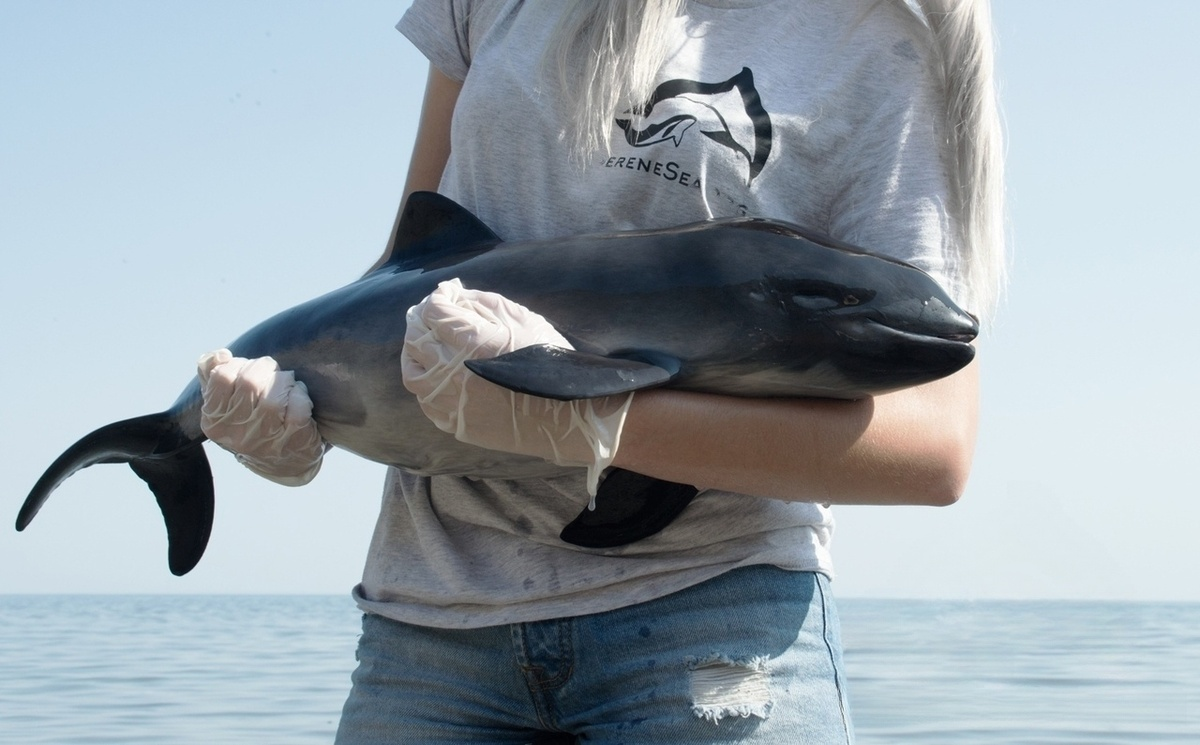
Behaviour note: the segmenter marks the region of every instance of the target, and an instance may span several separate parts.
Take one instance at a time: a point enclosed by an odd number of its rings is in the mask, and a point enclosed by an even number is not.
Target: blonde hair
[[[945,95],[947,142],[951,165],[952,192],[958,202],[954,205],[960,236],[958,269],[967,295],[965,302],[984,317],[992,315],[1006,282],[1004,183],[1004,149],[1001,123],[994,78],[995,52],[989,0],[916,0],[932,33]]]
[[[570,138],[575,154],[582,157],[609,148],[609,134],[614,114],[638,106],[649,98],[655,86],[657,73],[671,52],[667,45],[671,24],[686,5],[686,0],[568,0],[546,56],[545,67],[556,72],[561,89],[573,93],[568,99],[571,128],[564,136]]]
[[[981,317],[991,316],[1004,286],[1006,274],[1004,226],[1003,141],[994,81],[994,48],[989,0],[891,0],[916,16],[928,30],[946,103],[945,118],[946,145],[954,204],[950,205],[958,233],[957,254],[950,257],[950,272],[961,279],[965,304]],[[561,89],[578,93],[568,100],[570,128],[565,134],[579,158],[608,149],[613,115],[643,103],[653,91],[658,71],[672,50],[668,48],[671,24],[685,6],[687,0],[571,0],[566,7],[544,62],[547,70],[556,72]]]

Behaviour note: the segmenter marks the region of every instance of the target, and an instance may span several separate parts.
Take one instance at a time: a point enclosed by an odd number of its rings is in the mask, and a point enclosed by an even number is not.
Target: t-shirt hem
[[[588,589],[585,597],[568,595],[497,605],[461,603],[444,606],[434,606],[427,603],[400,599],[374,600],[367,598],[362,583],[353,588],[351,594],[357,605],[363,612],[418,626],[452,629],[481,628],[603,613],[657,599],[705,582],[734,569],[760,565],[773,566],[788,571],[821,573],[833,582],[834,574],[831,566],[820,562],[792,566],[753,560],[696,568],[681,572],[672,572],[657,578],[640,577],[624,586],[609,588],[609,593]]]

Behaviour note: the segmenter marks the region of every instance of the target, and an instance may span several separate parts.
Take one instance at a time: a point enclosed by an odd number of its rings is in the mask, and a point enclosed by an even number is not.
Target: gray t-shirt
[[[788,220],[920,266],[958,295],[949,262],[953,255],[940,115],[942,104],[926,27],[899,2],[868,0],[693,0],[677,23],[674,51],[663,67],[652,105],[614,121],[611,154],[598,155],[582,169],[571,160],[558,88],[541,76],[541,58],[563,5],[555,0],[416,0],[397,26],[444,74],[464,82],[452,123],[452,152],[440,187],[506,239],[535,239],[592,231],[663,227],[709,218],[748,214]],[[356,598],[362,609],[413,624],[465,628],[599,612],[666,595],[740,566],[763,564],[832,575],[829,508],[706,490],[663,532],[628,546],[596,550],[567,545],[557,535],[589,503],[582,475],[545,480],[510,482],[450,477],[421,477],[393,469],[386,482],[381,513]]]

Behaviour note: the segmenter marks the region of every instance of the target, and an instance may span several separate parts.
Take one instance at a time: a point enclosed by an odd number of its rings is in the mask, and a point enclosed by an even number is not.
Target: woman
[[[525,742],[547,731],[599,742],[848,742],[851,738],[836,614],[829,592],[831,504],[949,504],[959,499],[969,472],[976,426],[978,374],[976,363],[945,380],[864,401],[755,400],[655,389],[570,414],[589,432],[583,458],[705,490],[667,530],[625,547],[593,551],[561,543],[557,533],[589,500],[583,477],[507,482],[389,473],[381,514],[356,599],[366,613],[353,689],[343,713],[338,742]],[[531,239],[602,230],[661,227],[748,213],[788,220],[921,266],[977,315],[990,311],[1002,267],[998,120],[992,98],[990,26],[987,0],[845,0],[687,0],[629,1],[416,0],[398,27],[432,62],[406,190],[438,190],[460,202],[507,240]],[[435,297],[410,312],[411,349],[404,383],[427,398],[449,381],[454,401],[432,402],[426,413],[467,443],[562,458],[553,418],[530,412],[463,370],[459,360],[552,331],[495,296]],[[217,355],[202,359],[207,434],[263,475],[292,484],[313,477],[324,451],[300,386],[266,360],[244,361]],[[497,420],[551,433],[551,440],[520,442]],[[431,344],[433,357],[456,360],[423,384]],[[489,327],[479,304],[509,313]],[[449,407],[457,421],[438,421]]]

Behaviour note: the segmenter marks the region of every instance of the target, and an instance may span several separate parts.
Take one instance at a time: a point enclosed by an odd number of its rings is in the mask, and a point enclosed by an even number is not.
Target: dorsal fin
[[[461,252],[472,251],[501,242],[500,238],[472,213],[452,200],[434,192],[418,191],[409,195],[400,218],[391,255],[383,267],[404,268],[414,265],[424,265],[431,259]]]

